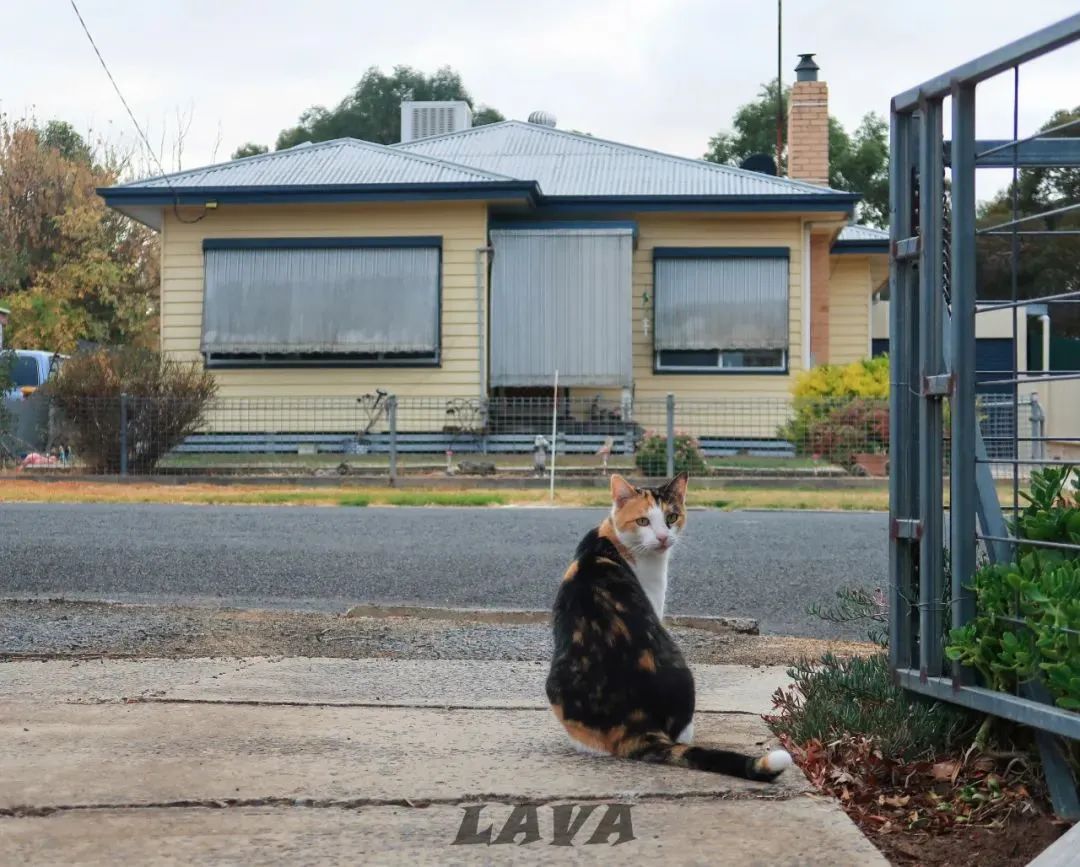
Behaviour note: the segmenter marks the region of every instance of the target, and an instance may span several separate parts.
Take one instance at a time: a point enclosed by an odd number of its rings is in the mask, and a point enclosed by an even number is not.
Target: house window
[[[781,372],[787,370],[789,289],[789,252],[787,248],[658,248],[654,249],[655,363],[657,371],[694,372]]]
[[[204,244],[205,274],[202,350],[209,366],[435,365],[439,363],[440,325],[440,238],[331,238],[327,239],[208,239]]]

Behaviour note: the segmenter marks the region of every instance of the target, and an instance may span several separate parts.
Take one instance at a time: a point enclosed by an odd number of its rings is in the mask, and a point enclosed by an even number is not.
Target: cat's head
[[[686,518],[685,499],[688,477],[684,471],[661,486],[654,488],[636,488],[620,475],[614,474],[611,478],[612,511],[611,520],[620,542],[634,555],[659,553],[670,550],[677,542],[685,526]]]

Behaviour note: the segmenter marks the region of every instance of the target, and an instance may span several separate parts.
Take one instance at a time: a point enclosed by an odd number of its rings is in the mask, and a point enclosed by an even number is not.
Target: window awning
[[[351,246],[283,247],[212,247],[205,250],[205,285],[202,350],[206,354],[335,354],[436,353],[439,345],[439,273],[440,251],[439,246]]]
[[[787,349],[788,345],[789,280],[787,255],[711,256],[693,257],[693,250],[680,250],[678,256],[654,255],[656,327],[655,344],[657,350]]]
[[[491,280],[491,386],[534,386],[551,384],[557,368],[562,386],[628,386],[632,381],[631,324],[633,227],[606,226],[601,228],[511,229],[492,230],[490,234],[494,250]]]

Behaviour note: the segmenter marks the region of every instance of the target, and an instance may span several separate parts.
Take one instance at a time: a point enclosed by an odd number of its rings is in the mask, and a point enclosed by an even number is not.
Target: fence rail
[[[395,395],[382,391],[354,398],[218,398],[201,407],[186,400],[131,395],[50,402],[45,394],[7,403],[9,424],[0,423],[0,464],[42,471],[64,470],[101,474],[187,473],[396,475],[423,473],[529,476],[549,472],[553,458],[558,476],[581,476],[615,470],[657,476],[685,469],[695,474],[803,477],[888,474],[889,408],[885,400],[794,400],[771,398],[610,400],[599,397],[515,397],[475,399]],[[980,418],[997,475],[1011,472],[1012,460],[1034,458],[1045,446],[1039,428],[1041,409],[1030,394],[1015,401],[988,394],[980,402]]]

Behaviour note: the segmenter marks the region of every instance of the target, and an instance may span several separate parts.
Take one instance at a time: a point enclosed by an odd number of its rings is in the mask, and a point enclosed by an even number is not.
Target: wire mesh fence
[[[61,404],[43,395],[6,403],[7,411],[0,419],[0,462],[5,467],[112,475],[185,474],[372,475],[420,474],[511,477],[584,476],[613,471],[656,477],[684,469],[696,475],[804,477],[887,476],[889,468],[889,409],[887,401],[860,399],[834,400],[768,398],[680,399],[675,396],[634,400],[576,396],[464,398],[401,396],[378,390],[355,398],[217,398],[204,405],[183,399],[134,396],[68,399]],[[1031,394],[1018,397],[990,395],[980,398],[980,422],[997,477],[1003,478],[1045,449],[1040,427],[1041,407]]]

